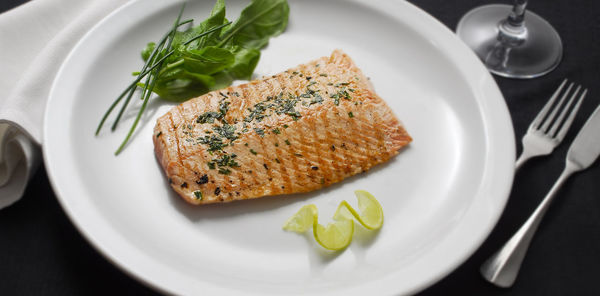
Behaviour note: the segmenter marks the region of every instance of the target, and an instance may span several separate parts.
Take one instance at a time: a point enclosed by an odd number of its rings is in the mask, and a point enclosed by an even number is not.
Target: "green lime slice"
[[[283,226],[283,229],[287,231],[291,231],[299,233],[304,233],[315,224],[318,220],[318,212],[317,208],[314,204],[310,204],[304,206],[295,214],[286,221]]]
[[[334,216],[334,220],[349,219],[354,218],[367,229],[374,230],[381,228],[383,224],[383,211],[381,206],[374,196],[368,192],[363,190],[356,190],[355,194],[358,200],[358,205],[361,215],[345,201],[342,201],[338,207]]]
[[[314,224],[313,230],[313,234],[317,242],[323,247],[327,249],[336,251],[341,250],[345,248],[349,245],[352,240],[354,229],[354,221],[352,220],[345,219],[329,223],[326,228],[320,224]]]

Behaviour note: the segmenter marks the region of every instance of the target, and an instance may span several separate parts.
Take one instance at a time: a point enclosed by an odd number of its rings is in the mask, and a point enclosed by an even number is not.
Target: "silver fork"
[[[554,104],[567,82],[565,78],[558,88],[530,125],[527,132],[522,140],[523,148],[522,153],[516,162],[515,170],[517,170],[528,160],[534,157],[550,154],[560,143],[564,138],[573,121],[582,101],[587,93],[587,88],[583,91],[575,105],[569,113],[570,108],[582,86],[577,86],[566,104],[565,102],[575,84],[571,82],[557,104]]]

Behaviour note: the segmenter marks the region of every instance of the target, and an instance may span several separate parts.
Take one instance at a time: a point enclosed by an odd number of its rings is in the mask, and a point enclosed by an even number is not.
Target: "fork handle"
[[[541,221],[557,193],[564,183],[577,169],[568,161],[567,165],[556,182],[541,203],[534,212],[515,234],[506,243],[503,247],[482,264],[480,271],[485,279],[497,286],[507,288],[512,286],[518,274],[519,270],[531,241]]]

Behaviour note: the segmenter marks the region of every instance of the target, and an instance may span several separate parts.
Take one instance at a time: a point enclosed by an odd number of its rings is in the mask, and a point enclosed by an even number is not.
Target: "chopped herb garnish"
[[[254,128],[255,131],[259,136],[264,137],[264,129],[258,128]]]
[[[287,145],[291,145],[290,141],[287,139],[286,138],[285,142]]]
[[[230,102],[223,99],[220,104],[219,106],[219,110],[223,117],[225,116],[229,108]]]
[[[216,119],[218,120],[222,118],[223,116],[224,115],[218,112],[209,111],[202,114],[197,117],[196,122],[199,123],[203,124],[206,123],[214,123],[215,118]]]
[[[216,167],[214,162],[207,162],[207,167],[208,165],[209,169],[215,169]]]
[[[227,168],[219,168],[218,173],[220,174],[229,175],[231,172],[231,170]]]
[[[250,153],[251,153],[255,155],[257,155],[257,152],[255,150],[251,149],[249,149]]]
[[[325,73],[320,73],[319,75],[323,77],[327,77],[328,75]]]
[[[224,146],[225,147],[229,145],[222,142],[222,138],[215,135],[209,135],[211,136],[206,135],[206,136],[198,138],[198,142],[202,144],[208,145],[208,151],[210,152],[222,150]]]
[[[277,158],[275,158],[275,161],[278,163],[280,163],[280,160]]]
[[[250,144],[246,143],[243,145],[247,147],[247,146]]]
[[[303,157],[303,155],[299,153],[295,153],[294,155],[298,157]]]
[[[315,94],[312,100],[311,99],[310,105],[318,103],[322,103],[323,102],[323,98],[320,95],[316,94]]]
[[[238,156],[234,154],[228,155],[229,154],[224,154],[221,158],[213,159],[212,162],[217,164],[220,167],[232,167],[232,168],[241,166],[234,159]]]
[[[348,116],[351,118],[355,117],[354,116],[352,112],[348,112]]]
[[[275,134],[280,134],[281,133],[279,129],[277,128],[276,128],[271,131]]]
[[[286,124],[284,124],[283,127],[287,129],[289,126]]]
[[[278,143],[274,143],[275,147],[279,147],[279,144]]]
[[[162,135],[162,131],[160,131],[156,136],[156,138],[160,137]]]
[[[193,192],[196,199],[201,200],[202,200],[203,196],[201,191],[195,191]]]
[[[222,126],[214,126],[213,129],[214,131],[223,137],[224,137],[232,141],[236,140],[239,137],[235,135],[235,126],[227,124],[223,124]]]

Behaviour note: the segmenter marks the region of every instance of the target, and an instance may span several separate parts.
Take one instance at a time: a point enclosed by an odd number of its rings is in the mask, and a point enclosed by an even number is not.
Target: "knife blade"
[[[570,147],[566,159],[568,165],[569,163],[576,172],[587,168],[593,164],[600,154],[600,104],[588,119],[577,135]]]

